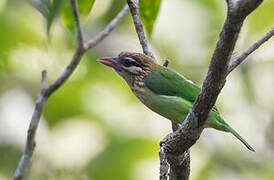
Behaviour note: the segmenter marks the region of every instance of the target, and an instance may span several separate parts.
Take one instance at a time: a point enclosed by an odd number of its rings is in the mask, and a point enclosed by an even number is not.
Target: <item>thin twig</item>
[[[77,0],[71,0],[71,5],[73,12],[75,23],[77,31],[77,38],[79,45],[79,47],[83,48],[84,44],[84,42],[82,30],[80,22],[78,7],[78,5]]]
[[[129,11],[128,5],[125,5],[124,7],[110,23],[105,27],[103,31],[99,32],[94,38],[86,42],[84,46],[84,49],[87,50],[93,47],[103,40],[118,24],[121,20],[122,19],[126,16]]]
[[[145,35],[144,30],[141,19],[139,11],[139,0],[127,0],[128,5],[130,9],[131,14],[134,22],[136,32],[137,32],[139,40],[143,50],[143,53],[155,59],[155,57],[149,47],[148,41]]]
[[[42,77],[40,89],[39,94],[36,100],[36,103],[29,127],[28,129],[26,146],[23,154],[20,160],[17,168],[14,175],[14,180],[22,180],[25,176],[26,173],[30,166],[32,156],[35,146],[35,136],[38,125],[43,109],[45,103],[47,99],[47,96],[45,96],[45,92],[47,88],[46,81],[46,71],[42,71]]]
[[[163,64],[164,67],[168,67],[169,63],[170,62],[166,59]]]
[[[227,76],[230,72],[231,72],[239,65],[252,53],[257,49],[264,43],[269,40],[273,35],[274,37],[274,28],[273,28],[262,37],[257,41],[246,49],[243,53],[234,59],[230,64],[228,68]]]
[[[50,96],[54,92],[65,83],[65,81],[69,78],[76,68],[85,52],[90,48],[94,47],[104,39],[118,24],[128,11],[128,7],[124,7],[119,13],[105,28],[102,32],[101,32],[93,39],[88,41],[84,47],[88,47],[86,48],[81,47],[81,43],[80,42],[77,49],[74,54],[72,59],[69,64],[57,79],[47,87],[46,82],[46,71],[43,71],[42,74],[41,88],[40,89],[39,94],[36,100],[36,103],[32,117],[28,131],[27,142],[24,151],[14,175],[14,180],[20,180],[24,179],[28,170],[30,166],[31,160],[35,147],[35,136],[41,115],[43,111],[43,108],[47,100]],[[80,21],[78,26],[79,32],[81,32]],[[77,20],[76,22],[80,19],[76,18]],[[74,0],[70,1],[75,2]],[[77,9],[76,7],[76,11],[78,11]]]

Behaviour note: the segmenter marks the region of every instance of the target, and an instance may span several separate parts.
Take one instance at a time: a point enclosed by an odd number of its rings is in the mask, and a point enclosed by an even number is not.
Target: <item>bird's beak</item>
[[[97,60],[97,61],[103,64],[112,68],[116,68],[117,66],[117,64],[115,60],[115,57],[102,57]]]

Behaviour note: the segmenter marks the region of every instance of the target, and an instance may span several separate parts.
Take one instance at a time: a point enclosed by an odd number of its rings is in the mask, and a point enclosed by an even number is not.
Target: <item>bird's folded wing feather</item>
[[[152,73],[148,76],[145,79],[145,85],[153,92],[160,95],[173,96],[181,97],[182,98],[192,103],[194,103],[194,102],[200,91],[200,87],[192,82],[188,80],[176,72],[170,69],[166,68],[163,68],[158,71]],[[214,111],[218,112],[215,106],[213,109]]]
[[[145,78],[145,84],[149,89],[155,93],[160,95],[175,96],[181,97],[193,103],[198,95],[198,94],[200,90],[199,86],[195,85],[195,84],[190,82],[186,79],[177,73],[167,68],[164,68],[159,71],[154,72]]]

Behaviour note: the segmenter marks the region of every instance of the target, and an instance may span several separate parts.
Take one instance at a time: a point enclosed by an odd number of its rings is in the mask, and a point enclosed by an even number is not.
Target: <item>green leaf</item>
[[[64,6],[61,11],[61,18],[65,26],[73,33],[75,32],[76,28],[73,15],[73,12],[70,1],[67,1],[64,5]],[[96,0],[78,0],[78,8],[81,18],[81,20],[83,20],[87,17],[91,10],[95,1]]]
[[[54,0],[50,2],[48,7],[48,11],[49,13],[47,17],[46,16],[47,22],[47,33],[49,34],[51,26],[55,19],[59,13],[60,12],[60,8],[63,2],[63,0]]]
[[[61,5],[62,5],[63,1],[64,0],[32,0],[34,1],[29,1],[32,6],[43,15],[46,20],[46,25],[47,33],[49,34],[50,29],[52,24],[59,13]]]
[[[85,16],[87,16],[90,12],[94,4],[95,0],[78,0],[78,6],[80,14],[80,15]]]
[[[153,29],[153,27],[157,18],[161,3],[161,0],[140,0],[139,3],[140,9],[140,13],[141,19],[148,34],[148,35],[150,39]]]

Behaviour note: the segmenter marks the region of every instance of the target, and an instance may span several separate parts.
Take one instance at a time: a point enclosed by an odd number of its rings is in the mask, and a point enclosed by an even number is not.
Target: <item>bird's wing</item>
[[[150,89],[153,92],[160,95],[173,96],[181,97],[182,98],[192,103],[194,103],[194,102],[200,91],[200,87],[192,82],[188,80],[176,72],[170,69],[166,68],[163,68],[158,71],[154,72],[153,72],[148,76],[146,77],[144,82],[145,82],[146,87]],[[217,107],[213,107],[213,110],[218,113]]]
[[[181,97],[188,101],[192,102],[193,103],[198,95],[198,94],[200,90],[199,86],[189,81],[174,71],[167,68],[164,68],[158,71],[154,72],[153,72],[148,76],[145,79],[145,84],[149,89],[155,93],[160,95],[175,96]]]

